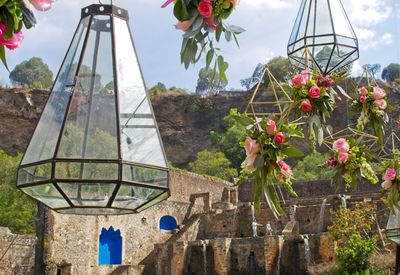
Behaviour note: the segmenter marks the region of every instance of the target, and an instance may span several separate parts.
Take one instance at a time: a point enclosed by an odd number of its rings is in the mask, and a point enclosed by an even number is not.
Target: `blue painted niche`
[[[168,216],[163,216],[160,220],[160,228],[161,230],[165,230],[169,231],[173,230],[177,228],[177,222],[175,218],[167,215]]]
[[[116,232],[112,226],[108,230],[102,227],[101,233],[99,237],[99,256],[98,260],[100,265],[104,264],[113,264],[117,265],[122,264],[122,238],[120,230],[116,230]]]

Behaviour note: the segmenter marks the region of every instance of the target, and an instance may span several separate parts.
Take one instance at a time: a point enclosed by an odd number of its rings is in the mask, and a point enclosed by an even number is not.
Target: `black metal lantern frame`
[[[164,150],[152,107],[145,87],[128,23],[128,11],[112,5],[92,5],[82,9],[81,19],[55,81],[53,88],[19,168],[17,186],[24,192],[58,212],[69,214],[127,214],[139,212],[169,197],[169,174]]]
[[[288,56],[294,66],[301,68],[316,68],[325,75],[347,66],[359,58],[358,41],[347,15],[340,0],[303,0],[300,7],[287,47]]]

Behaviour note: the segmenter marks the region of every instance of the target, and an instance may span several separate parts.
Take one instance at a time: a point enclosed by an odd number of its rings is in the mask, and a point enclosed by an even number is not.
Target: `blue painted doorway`
[[[122,264],[122,238],[120,230],[115,231],[113,227],[110,227],[108,230],[103,228],[99,237],[99,256],[98,260],[100,265],[104,264],[117,265]]]

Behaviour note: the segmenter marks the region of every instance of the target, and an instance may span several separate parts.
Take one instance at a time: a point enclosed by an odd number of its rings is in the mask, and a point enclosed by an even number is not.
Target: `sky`
[[[229,65],[227,75],[229,82],[227,89],[241,89],[240,80],[251,75],[258,63],[264,63],[276,56],[286,56],[286,49],[289,37],[300,5],[301,0],[241,0],[238,7],[226,21],[226,23],[240,26],[247,31],[239,35],[240,49],[233,43],[221,43],[222,54]],[[182,32],[174,28],[176,21],[172,13],[173,4],[164,9],[159,8],[165,0],[114,0],[113,4],[128,10],[130,17],[130,24],[139,60],[147,87],[151,87],[159,82],[163,83],[168,87],[174,86],[184,88],[190,91],[195,90],[199,70],[204,66],[204,62],[200,62],[186,70],[180,63],[180,50],[182,38]],[[353,75],[361,75],[361,64],[381,64],[382,68],[391,63],[400,63],[400,0],[341,0],[344,6],[359,40],[360,52],[360,59],[353,64]],[[6,53],[10,69],[23,61],[35,56],[40,57],[48,64],[54,75],[56,75],[66,52],[80,18],[80,9],[88,5],[100,2],[93,0],[57,0],[54,6],[50,11],[44,12],[34,11],[38,22],[35,28],[24,31],[25,38],[20,48]],[[8,84],[9,73],[1,66],[0,71],[0,83]],[[111,0],[100,0],[104,4],[109,4]]]

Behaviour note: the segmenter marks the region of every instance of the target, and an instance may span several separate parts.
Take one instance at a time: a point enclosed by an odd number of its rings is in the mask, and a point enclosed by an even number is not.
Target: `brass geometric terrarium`
[[[56,79],[48,100],[19,168],[17,186],[24,192],[60,213],[79,214],[126,214],[138,212],[169,197],[169,175],[164,151],[152,108],[147,94],[128,25],[128,15],[127,11],[112,5],[92,5],[82,9],[81,19]]]
[[[324,75],[328,74],[331,72],[347,66],[359,58],[358,41],[346,13],[340,0],[302,0],[301,4],[287,47],[288,56],[294,66],[304,69],[308,67],[313,69],[316,67]]]

